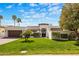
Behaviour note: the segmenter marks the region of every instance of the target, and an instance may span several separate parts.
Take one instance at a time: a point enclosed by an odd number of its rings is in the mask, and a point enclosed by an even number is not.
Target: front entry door
[[[42,33],[42,37],[46,37],[46,28],[42,28],[41,31]]]
[[[42,33],[42,37],[46,37],[46,33]]]

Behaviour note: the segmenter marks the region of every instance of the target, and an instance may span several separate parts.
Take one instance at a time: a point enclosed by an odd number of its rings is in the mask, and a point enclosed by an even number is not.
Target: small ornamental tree
[[[21,35],[22,37],[23,35],[25,39],[25,43],[28,39],[28,37],[29,39],[32,33],[32,31],[31,30],[28,30],[24,31]]]

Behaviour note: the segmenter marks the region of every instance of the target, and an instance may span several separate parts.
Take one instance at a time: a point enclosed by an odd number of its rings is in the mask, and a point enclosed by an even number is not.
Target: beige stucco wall
[[[0,37],[5,37],[5,28],[0,28]]]

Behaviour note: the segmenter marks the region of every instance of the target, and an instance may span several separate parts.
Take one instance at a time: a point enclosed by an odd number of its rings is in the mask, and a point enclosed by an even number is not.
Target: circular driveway
[[[4,44],[17,40],[17,38],[0,38],[0,45]]]

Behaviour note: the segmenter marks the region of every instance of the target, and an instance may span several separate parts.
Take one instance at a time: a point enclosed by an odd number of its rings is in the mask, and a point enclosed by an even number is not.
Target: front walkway
[[[9,42],[11,42],[17,40],[17,38],[0,38],[0,45],[5,44]]]

